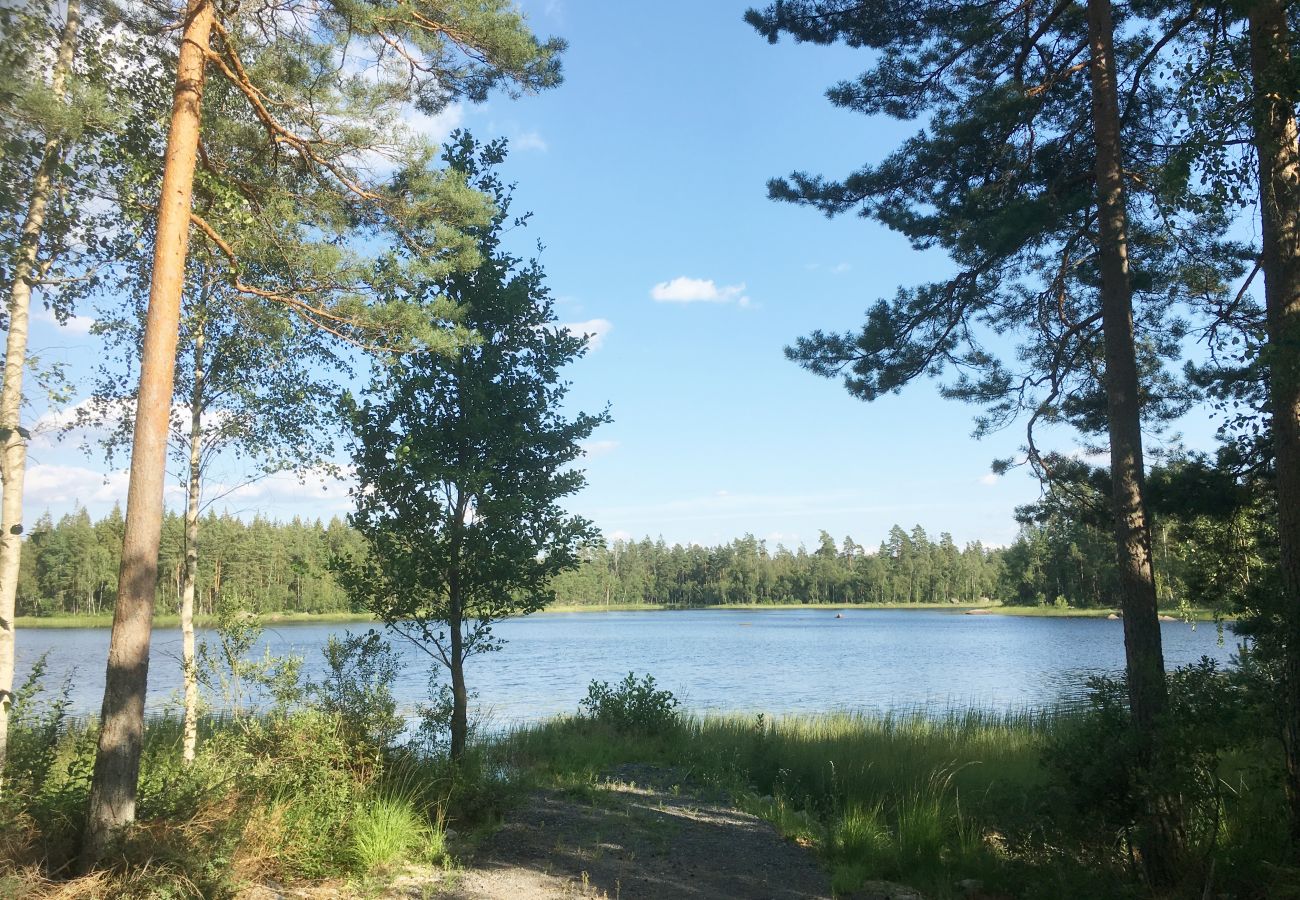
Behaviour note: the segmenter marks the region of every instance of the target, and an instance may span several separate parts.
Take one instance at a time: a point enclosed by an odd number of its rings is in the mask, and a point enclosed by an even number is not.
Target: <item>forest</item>
[[[6,350],[0,396],[0,895],[26,897],[457,896],[768,897],[794,883],[803,897],[1257,899],[1300,895],[1300,9],[1296,0],[783,0],[714,20],[715,3],[672,11],[571,0],[33,0],[0,4],[0,270]],[[1059,625],[1018,633],[1057,663],[1050,705],[894,709],[882,695],[839,701],[835,677],[802,693],[821,700],[811,713],[768,715],[742,696],[760,660],[719,640],[698,652],[701,684],[725,661],[736,711],[690,708],[651,674],[594,672],[573,713],[492,729],[470,660],[512,650],[495,626],[564,604],[615,626],[645,607],[840,605],[847,615],[746,610],[729,631],[756,637],[753,618],[786,623],[781,659],[845,639],[832,665],[870,666],[870,607],[956,607],[896,615],[939,622],[879,684],[882,691],[923,674],[922,650],[980,668],[996,627]],[[931,418],[934,398],[968,405],[974,434],[1003,448],[979,485],[1013,473],[1038,488],[1007,547],[956,543],[951,522],[782,545],[747,533],[719,546],[609,538],[574,506],[619,415],[677,466],[635,492],[657,501],[711,455],[767,487],[798,468],[887,491],[904,478],[867,458],[886,442],[916,456],[911,490],[972,488],[922,466],[922,449],[956,455]],[[265,478],[346,478],[349,512],[330,521],[221,513],[218,500]],[[88,469],[42,464],[53,429],[121,478],[126,502],[96,521],[81,504],[37,510],[34,489],[84,484]],[[267,617],[348,613],[375,623],[359,634],[323,623],[313,664],[263,640]],[[742,98],[783,156],[758,216],[730,185],[766,146],[739,111]],[[766,435],[703,431],[724,414],[827,444],[825,459],[756,452]],[[1199,634],[1180,618],[1215,617],[1234,646],[1196,659],[1165,652]],[[764,356],[741,342],[815,378],[775,396],[752,377]],[[73,709],[78,680],[57,653],[89,654],[102,704]],[[579,378],[656,390],[658,405],[622,410]],[[614,324],[587,306],[617,296],[628,342],[601,349]],[[154,629],[179,621],[179,659],[160,659]],[[100,616],[40,656],[22,643]],[[506,112],[536,101],[554,142]],[[827,404],[809,419],[821,378],[862,417]],[[1107,640],[1098,665],[1073,658],[1081,634]],[[179,685],[166,710],[156,702],[160,661]],[[922,695],[962,696],[971,668]],[[785,123],[823,101],[840,118]],[[794,694],[806,656],[772,681]],[[902,428],[875,428],[906,393]],[[1019,619],[956,615],[998,603]],[[519,691],[541,654],[516,656]],[[772,507],[825,496],[805,484]],[[726,120],[725,139],[704,151],[703,132]],[[1189,415],[1214,432],[1180,439]],[[549,195],[546,219],[519,201]],[[680,168],[653,182],[670,149]]]
[[[1057,489],[1018,511],[1021,532],[1008,547],[987,548],[977,541],[960,548],[945,531],[933,536],[922,527],[894,527],[876,544],[867,546],[822,532],[816,547],[773,545],[750,534],[716,547],[667,545],[662,538],[591,543],[580,549],[575,568],[557,574],[550,585],[557,605],[699,607],[727,604],[988,604],[1114,609],[1116,567],[1096,495]],[[365,553],[365,540],[346,520],[277,522],[208,512],[202,519],[205,551],[196,567],[195,611],[212,617],[222,596],[261,614],[363,612],[338,582],[330,561]],[[1162,499],[1152,522],[1160,607],[1165,610],[1208,609],[1231,617],[1252,580],[1267,578],[1267,535],[1259,531],[1260,516],[1232,496],[1211,497],[1210,490],[1232,489],[1202,461],[1186,460],[1152,470],[1157,497],[1180,494],[1175,481],[1195,478],[1202,495],[1196,508],[1177,508]],[[112,613],[124,518],[117,508],[96,523],[83,509],[52,520],[47,514],[37,519],[28,536],[17,594],[18,615],[33,617]],[[171,512],[164,517],[156,606],[160,613],[178,612],[184,589],[184,517]]]

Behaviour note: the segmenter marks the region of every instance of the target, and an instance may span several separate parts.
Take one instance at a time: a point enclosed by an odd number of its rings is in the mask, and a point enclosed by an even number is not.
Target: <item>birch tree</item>
[[[69,178],[81,166],[77,154],[79,138],[106,120],[101,94],[103,71],[97,58],[76,65],[83,29],[81,0],[68,0],[58,16],[55,5],[41,2],[0,9],[0,66],[7,74],[0,88],[0,217],[0,289],[4,290],[6,335],[3,382],[0,388],[0,725],[0,772],[4,763],[13,687],[15,652],[15,602],[23,542],[23,495],[28,438],[22,422],[29,327],[33,290],[62,274],[59,266],[75,256],[79,241],[95,230],[87,227],[87,183]],[[70,290],[45,297],[61,318],[68,316]]]

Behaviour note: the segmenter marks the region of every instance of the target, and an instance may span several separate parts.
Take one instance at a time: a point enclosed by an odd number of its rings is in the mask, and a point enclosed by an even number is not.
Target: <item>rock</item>
[[[1107,617],[1108,620],[1120,620],[1120,616],[1114,613],[1110,613]]]
[[[956,890],[963,894],[970,894],[978,892],[982,890],[983,884],[981,880],[972,878],[958,881],[955,885]]]
[[[987,609],[972,609],[966,611],[965,615],[992,615],[991,611]]]
[[[835,616],[836,619],[843,619],[844,615],[841,613],[837,613]]]
[[[851,895],[856,900],[924,900],[923,895],[918,891],[905,885],[881,880],[867,881],[860,889]]]
[[[1176,617],[1165,615],[1158,615],[1158,620],[1162,622],[1174,622],[1179,621]]]

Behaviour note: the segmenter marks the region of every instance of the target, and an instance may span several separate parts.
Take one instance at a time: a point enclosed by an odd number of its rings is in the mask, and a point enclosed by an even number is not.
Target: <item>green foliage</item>
[[[231,513],[208,512],[201,520],[202,544],[196,586],[196,613],[213,616],[221,605],[236,598],[251,612],[329,613],[350,611],[350,601],[329,567],[331,557],[363,555],[365,542],[340,517],[327,522],[296,519],[279,524],[258,516],[246,522]],[[80,509],[54,520],[44,514],[32,524],[24,545],[17,600],[18,614],[38,617],[110,613],[115,602],[124,517],[120,508],[116,507],[95,523]],[[171,512],[164,517],[159,570],[177,572],[184,559],[184,518]],[[175,579],[165,578],[158,585],[157,606],[161,612],[178,608],[180,586]]]
[[[425,757],[434,757],[445,753],[449,748],[450,732],[454,709],[454,698],[451,686],[440,678],[438,669],[430,669],[425,702],[417,704],[415,712],[415,728],[409,745],[414,752]],[[476,722],[468,722],[467,739],[473,739]]]
[[[399,657],[374,629],[358,635],[347,632],[342,639],[331,634],[322,652],[328,669],[323,681],[307,683],[306,692],[313,707],[329,715],[337,716],[346,739],[357,747],[378,755],[392,747],[405,727],[404,719],[397,714],[397,704],[390,687],[402,669]]]
[[[679,716],[676,709],[681,703],[669,690],[656,688],[655,678],[648,674],[639,679],[631,672],[613,688],[608,682],[594,680],[590,683],[587,696],[579,702],[584,714],[593,720],[621,732],[647,734],[660,732],[672,728],[678,723]]]
[[[1174,835],[1185,881],[1196,886],[1213,877],[1216,866],[1220,876],[1259,889],[1270,883],[1259,860],[1284,858],[1285,835],[1261,823],[1284,820],[1280,742],[1262,713],[1260,689],[1247,668],[1222,672],[1211,659],[1169,673],[1170,707],[1157,726],[1153,766],[1138,766],[1139,747],[1128,710],[1126,686],[1122,680],[1098,676],[1089,680],[1089,705],[1082,713],[1064,718],[1043,749],[1043,762],[1051,784],[1047,796],[1057,812],[1050,819],[1057,840],[1100,865],[1118,869],[1135,863],[1132,853],[1143,819],[1142,810],[1152,802],[1176,809],[1180,830]]]
[[[22,792],[41,790],[52,765],[52,752],[67,724],[71,676],[66,679],[60,691],[51,695],[45,692],[48,652],[35,660],[23,684],[14,692],[9,723],[11,733],[4,762],[4,770],[0,775],[9,789]]]
[[[848,535],[838,544],[823,530],[818,547],[811,552],[806,548],[769,547],[767,542],[750,534],[717,547],[668,545],[662,540],[619,541],[582,548],[582,564],[552,581],[559,602],[592,605],[629,603],[689,607],[722,604],[820,603],[837,604],[983,603],[997,595],[1002,553],[974,541],[960,548],[946,531],[935,537],[918,525],[909,531],[896,525],[872,552]]]
[[[446,856],[445,831],[436,823],[430,823],[427,817],[419,812],[412,798],[393,793],[374,793],[360,800],[353,814],[351,822],[351,850],[356,870],[369,873],[385,870],[400,862],[418,861],[441,862]]]
[[[201,685],[220,696],[220,706],[238,720],[264,699],[271,699],[274,710],[283,711],[296,705],[303,695],[300,675],[303,659],[298,656],[273,656],[268,646],[260,659],[249,655],[261,639],[262,627],[259,616],[250,612],[236,599],[228,599],[219,606],[215,623],[215,641],[204,640],[199,643],[196,654],[197,676]]]
[[[497,211],[488,226],[473,230],[483,260],[475,270],[420,283],[418,296],[455,303],[475,339],[448,353],[408,354],[377,371],[363,403],[348,398],[343,408],[351,430],[357,483],[352,524],[367,541],[367,557],[337,560],[341,580],[355,599],[450,670],[453,692],[451,754],[458,757],[464,750],[467,728],[463,663],[466,656],[500,647],[492,628],[501,618],[539,610],[554,597],[550,579],[577,564],[577,548],[595,538],[594,526],[582,517],[568,515],[558,502],[582,488],[585,476],[571,465],[582,456],[581,444],[608,414],[564,416],[561,407],[568,388],[559,371],[583,353],[587,341],[558,325],[541,267],[509,255],[501,245],[505,229],[528,218],[509,216],[510,190],[495,173],[506,152],[501,142],[479,146],[465,133],[456,133],[446,148],[446,160],[467,182],[493,198]]]
[[[1039,455],[1033,437],[1036,426],[1068,425],[1087,437],[1107,430],[1100,304],[1092,110],[1087,76],[1088,31],[1083,4],[1021,6],[1013,0],[984,3],[917,2],[902,15],[890,0],[785,0],[746,13],[746,20],[773,44],[780,38],[863,48],[867,69],[826,92],[832,104],[855,112],[917,122],[917,130],[886,156],[837,179],[798,171],[768,183],[770,197],[836,215],[854,212],[899,233],[917,250],[941,249],[957,268],[951,278],[907,287],[871,305],[859,330],[842,333],[814,331],[787,348],[787,357],[819,375],[840,379],[851,394],[869,401],[926,378],[940,379],[940,393],[978,405],[977,434],[999,429],[1023,414],[1028,424],[1027,458],[1040,475],[1051,477],[1055,461]],[[1167,44],[1199,16],[1162,16],[1163,6],[1128,4],[1116,11],[1120,34],[1113,63],[1123,106],[1120,124],[1127,192],[1127,231],[1143,416],[1150,427],[1185,411],[1194,394],[1166,364],[1179,356],[1193,324],[1216,319],[1252,253],[1226,237],[1230,217],[1194,172],[1171,157],[1175,105],[1165,83],[1174,54]]]

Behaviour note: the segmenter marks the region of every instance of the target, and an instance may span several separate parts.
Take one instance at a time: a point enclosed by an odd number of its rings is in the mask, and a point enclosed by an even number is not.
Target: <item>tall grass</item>
[[[536,781],[573,786],[623,762],[636,762],[675,767],[686,777],[728,790],[739,806],[772,822],[785,836],[815,848],[828,866],[836,893],[851,893],[869,879],[897,880],[935,897],[960,896],[973,879],[987,895],[1054,898],[1064,896],[1127,897],[1137,890],[1121,834],[1099,835],[1076,826],[1058,774],[1044,765],[1044,751],[1054,738],[1072,733],[1086,713],[1078,710],[996,712],[976,709],[874,716],[842,714],[771,719],[731,715],[681,716],[677,726],[650,735],[623,733],[590,720],[570,718],[519,728],[501,738],[502,759]],[[1186,896],[1200,897],[1208,885],[1231,885],[1240,897],[1273,896],[1277,888],[1277,817],[1281,795],[1276,784],[1258,779],[1261,761],[1224,758],[1221,772],[1222,798],[1211,814],[1218,838],[1193,850],[1201,856],[1188,860]]]
[[[543,779],[596,778],[600,771],[622,762],[636,761],[677,767],[693,778],[730,790],[742,807],[773,822],[786,835],[815,846],[830,866],[836,891],[850,892],[868,878],[893,878],[946,895],[955,881],[973,877],[996,882],[1006,861],[1002,833],[1009,823],[1030,817],[1033,798],[1046,779],[1039,761],[1040,746],[1062,712],[963,710],[934,715],[923,712],[877,716],[842,714],[772,719],[731,715],[681,717],[679,726],[647,736],[624,734],[581,719],[566,719],[517,729],[502,739],[502,749],[510,763]]]

